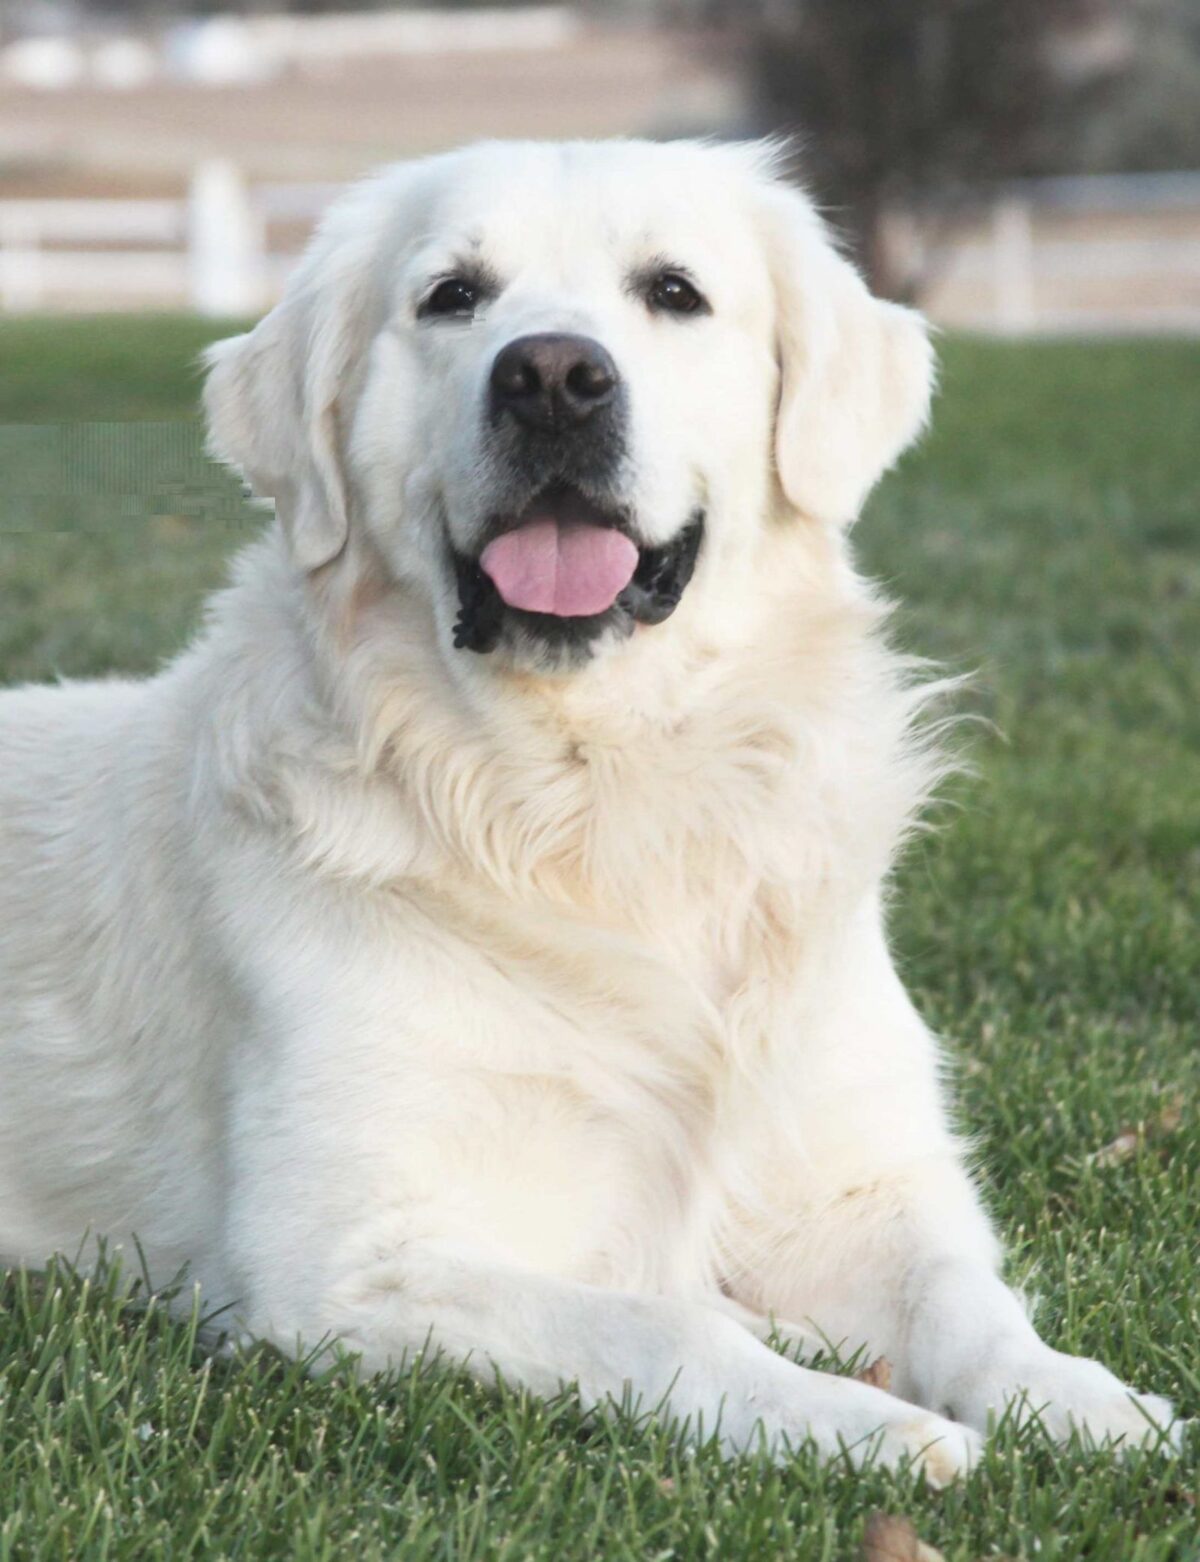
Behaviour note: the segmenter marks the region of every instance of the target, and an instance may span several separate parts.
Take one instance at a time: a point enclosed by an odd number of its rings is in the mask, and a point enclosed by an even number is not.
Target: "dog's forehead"
[[[609,257],[622,263],[656,255],[681,263],[751,264],[759,246],[753,220],[754,175],[727,153],[690,144],[568,143],[480,147],[446,162],[431,178],[426,238],[475,254],[503,271],[558,257]]]

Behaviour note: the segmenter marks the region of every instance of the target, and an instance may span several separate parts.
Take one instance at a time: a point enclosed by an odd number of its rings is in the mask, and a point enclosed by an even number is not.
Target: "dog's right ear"
[[[247,334],[216,343],[206,353],[207,376],[204,399],[210,453],[239,470],[256,494],[274,499],[297,565],[312,572],[337,557],[347,543],[349,502],[339,410],[368,346],[372,326],[373,221],[360,200],[352,200],[337,207],[314,241],[279,304]]]

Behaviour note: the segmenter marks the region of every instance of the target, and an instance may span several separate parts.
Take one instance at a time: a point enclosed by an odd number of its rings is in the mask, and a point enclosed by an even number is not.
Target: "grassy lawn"
[[[1198,1015],[1200,980],[1200,347],[1186,344],[1012,345],[948,341],[935,432],[876,497],[858,535],[863,560],[905,603],[896,627],[905,645],[975,673],[974,778],[962,779],[902,868],[894,931],[919,1004],[952,1045],[963,1121],[972,1130],[1017,1277],[1036,1298],[1039,1325],[1054,1345],[1099,1356],[1132,1383],[1175,1396],[1187,1415],[1200,1415],[1200,1149]],[[549,1407],[438,1375],[361,1386],[338,1374],[314,1382],[268,1353],[239,1363],[203,1359],[188,1328],[70,1278],[0,1280],[0,1559],[123,1557],[855,1558],[871,1511],[904,1514],[948,1560],[993,1557],[1142,1562],[1200,1558],[1196,1429],[1180,1461],[1091,1457],[1004,1435],[970,1481],[941,1494],[878,1473],[852,1478],[802,1455],[784,1469],[682,1453],[656,1428],[611,1421],[587,1428],[568,1401]],[[41,436],[0,428],[0,678],[148,669],[182,641],[243,530],[228,501],[167,489],[136,505],[122,491],[85,499],[37,476]],[[188,320],[0,325],[0,421],[179,419],[192,415],[204,327]]]

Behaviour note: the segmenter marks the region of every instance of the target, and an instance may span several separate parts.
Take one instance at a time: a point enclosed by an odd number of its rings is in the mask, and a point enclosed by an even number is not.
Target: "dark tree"
[[[911,295],[921,279],[897,274],[885,241],[884,214],[897,205],[929,222],[992,182],[1061,169],[1091,100],[1120,64],[1099,51],[1100,65],[1071,71],[1072,59],[1088,60],[1086,40],[1111,20],[1104,0],[785,0],[756,7],[746,33],[759,128],[795,132],[799,139],[807,178],[857,248],[860,261],[878,289],[897,297]]]
[[[1131,44],[1128,66],[1118,74],[1105,98],[1104,111],[1090,117],[1077,141],[1075,164],[1083,168],[1105,170],[1165,170],[1200,167],[1200,0],[1129,0],[1122,14]]]

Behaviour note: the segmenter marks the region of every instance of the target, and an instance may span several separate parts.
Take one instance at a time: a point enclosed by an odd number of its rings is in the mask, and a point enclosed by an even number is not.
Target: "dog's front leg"
[[[1019,1422],[1036,1416],[1050,1436],[1060,1441],[1076,1430],[1089,1442],[1119,1441],[1125,1446],[1177,1446],[1180,1433],[1170,1402],[1159,1396],[1135,1393],[1098,1361],[1056,1351],[1037,1336],[1017,1298],[995,1273],[944,1254],[927,1253],[916,1258],[902,1281],[900,1304],[908,1318],[907,1343],[913,1380],[921,1402],[941,1406],[974,1427],[985,1428],[989,1418],[1010,1406]]]
[[[946,1417],[983,1431],[1006,1410],[1021,1422],[1036,1415],[1050,1436],[1061,1441],[1075,1429],[1095,1444],[1111,1439],[1130,1445],[1177,1444],[1171,1404],[1160,1397],[1134,1393],[1099,1362],[1058,1352],[1039,1338],[1018,1298],[1000,1278],[991,1257],[992,1239],[964,1172],[949,1157],[847,1189],[829,1199],[818,1217],[797,1216],[789,1239],[779,1235],[772,1242],[772,1274],[746,1289],[763,1309],[810,1324],[831,1344],[888,1358],[895,1392]]]
[[[867,1348],[890,1359],[895,1392],[981,1431],[1007,1410],[1021,1422],[1036,1415],[1049,1435],[1059,1441],[1076,1431],[1095,1444],[1110,1440],[1152,1446],[1165,1435],[1169,1447],[1177,1442],[1171,1403],[1160,1397],[1135,1393],[1099,1362],[1056,1351],[1039,1337],[1019,1300],[986,1260],[971,1251],[983,1231],[972,1233],[965,1175],[950,1166],[920,1168],[863,1190],[848,1190],[841,1215],[831,1212],[828,1230],[808,1232],[806,1243],[838,1257],[824,1267],[823,1296],[811,1302],[811,1316],[829,1339]],[[961,1199],[932,1184],[962,1178]],[[796,1295],[779,1298],[781,1309],[805,1305]]]
[[[934,1042],[911,1006],[891,966],[875,907],[869,909],[834,962],[788,1088],[773,1101],[774,1129],[760,1136],[760,1200],[744,1234],[746,1258],[736,1293],[753,1307],[814,1326],[828,1341],[890,1359],[896,1393],[982,1431],[1009,1407],[1019,1418],[1037,1414],[1052,1437],[1065,1438],[1074,1428],[1095,1442],[1155,1443],[1172,1421],[1171,1405],[1157,1396],[1135,1394],[1098,1362],[1063,1354],[1040,1340],[1017,1297],[998,1276],[1000,1249],[944,1119]]]
[[[353,1244],[361,1253],[329,1289],[306,1332],[334,1337],[357,1354],[365,1371],[385,1370],[430,1349],[486,1378],[497,1372],[508,1382],[547,1395],[574,1383],[586,1408],[627,1403],[642,1412],[662,1410],[694,1437],[715,1433],[729,1452],[765,1446],[778,1457],[811,1439],[822,1454],[894,1466],[911,1459],[937,1485],[966,1470],[979,1450],[976,1434],[866,1385],[796,1365],[771,1351],[728,1314],[700,1302],[623,1293],[510,1267],[461,1246],[422,1240],[390,1242],[378,1227]]]

